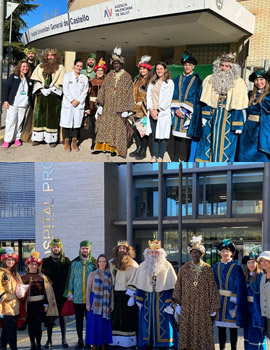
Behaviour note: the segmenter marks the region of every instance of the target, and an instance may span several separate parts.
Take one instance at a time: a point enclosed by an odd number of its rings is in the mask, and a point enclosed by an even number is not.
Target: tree
[[[11,38],[12,46],[14,51],[14,55],[17,59],[21,59],[23,56],[23,46],[21,40],[23,30],[27,27],[27,23],[23,20],[22,16],[27,14],[35,10],[40,4],[35,4],[36,0],[15,0],[15,2],[20,4],[12,14],[12,33]],[[7,19],[5,19],[4,26],[4,47],[8,46],[10,27],[10,17]]]

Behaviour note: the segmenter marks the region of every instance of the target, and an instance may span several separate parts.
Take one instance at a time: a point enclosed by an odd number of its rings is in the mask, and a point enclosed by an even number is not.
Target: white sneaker
[[[163,160],[160,156],[157,160],[157,162],[163,162]]]
[[[151,162],[157,162],[157,159],[154,155],[151,160]]]

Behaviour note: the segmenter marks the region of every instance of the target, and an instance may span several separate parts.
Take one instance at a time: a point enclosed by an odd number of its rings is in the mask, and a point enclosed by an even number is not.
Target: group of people
[[[233,259],[236,248],[231,240],[225,239],[217,246],[221,256],[221,261],[215,264],[213,268],[202,260],[205,250],[201,237],[194,236],[187,249],[192,259],[180,268],[177,276],[171,263],[167,260],[165,251],[158,240],[149,241],[144,253],[144,260],[140,265],[134,260],[135,252],[126,240],[118,241],[113,250],[113,258],[109,261],[103,253],[95,260],[91,253],[91,243],[86,240],[80,243],[79,256],[71,262],[64,254],[62,243],[58,238],[50,241],[51,255],[41,260],[36,251],[26,260],[27,273],[21,277],[16,270],[17,256],[10,247],[1,257],[2,263],[0,270],[0,296],[2,320],[1,349],[6,349],[8,344],[11,350],[17,350],[17,327],[23,323],[26,316],[31,346],[31,350],[41,350],[41,323],[45,322],[48,336],[45,349],[52,347],[52,328],[56,318],[59,317],[62,339],[62,347],[67,348],[65,317],[63,315],[64,304],[73,301],[78,339],[76,350],[83,348],[97,350],[98,346],[103,350],[108,345],[127,348],[131,347],[146,348],[176,348],[178,343],[178,349],[214,350],[214,340],[213,325],[217,325],[220,349],[224,350],[226,342],[226,328],[230,330],[231,350],[237,349],[237,328],[244,328],[244,350],[266,350],[266,337],[270,338],[270,251],[264,251],[258,256],[252,250],[249,255],[243,257],[242,263],[246,265],[245,276],[239,262]],[[83,318],[86,317],[86,331],[83,339]]]
[[[7,149],[14,140],[15,146],[20,146],[22,141],[31,139],[35,147],[44,141],[54,148],[59,141],[63,142],[65,151],[79,151],[80,128],[87,127],[92,140],[91,153],[109,152],[112,157],[119,156],[126,158],[129,147],[134,137],[137,149],[128,155],[138,160],[145,160],[147,147],[151,149],[152,161],[163,161],[169,138],[173,134],[174,150],[171,160],[176,161],[230,162],[235,161],[270,161],[270,142],[268,138],[269,125],[268,121],[270,100],[270,74],[261,69],[252,73],[248,79],[255,84],[253,90],[248,93],[246,84],[240,76],[240,66],[235,63],[236,57],[233,53],[223,53],[213,64],[213,73],[202,82],[198,74],[193,71],[198,62],[190,53],[184,52],[181,62],[184,72],[173,81],[165,62],[158,62],[153,69],[150,63],[151,56],[142,56],[138,64],[139,72],[133,83],[132,77],[124,69],[124,59],[121,48],[116,47],[111,55],[110,62],[112,68],[107,75],[106,62],[101,59],[96,64],[96,55],[92,53],[88,55],[86,68],[82,59],[75,59],[72,72],[66,74],[62,62],[62,55],[55,49],[46,49],[41,56],[41,63],[35,67],[32,56],[20,62],[8,80],[4,95],[4,106],[7,110],[5,137],[2,146]],[[33,54],[30,49],[26,49],[27,55]]]

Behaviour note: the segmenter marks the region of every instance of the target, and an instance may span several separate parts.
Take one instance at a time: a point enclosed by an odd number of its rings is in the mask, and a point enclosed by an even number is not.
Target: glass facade
[[[227,173],[222,174],[218,173],[218,174],[199,175],[199,194],[198,213],[200,216],[219,215],[226,215],[227,211]]]
[[[141,179],[136,179],[135,182],[135,210],[135,214],[134,212],[135,217],[139,218],[154,217],[158,216],[158,178],[147,178],[149,177]]]
[[[166,216],[178,216],[179,206],[179,177],[166,177]],[[182,216],[188,216],[192,215],[192,180],[191,176],[184,176],[182,179]]]
[[[242,171],[240,172],[233,172],[233,183],[232,206],[232,214],[236,215],[241,214],[261,214],[263,211],[263,194],[263,171]]]

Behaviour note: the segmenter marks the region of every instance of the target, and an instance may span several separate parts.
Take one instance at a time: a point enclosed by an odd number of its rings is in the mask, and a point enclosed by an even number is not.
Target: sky
[[[24,21],[27,23],[27,27],[30,28],[48,19],[56,16],[61,15],[67,12],[67,5],[68,1],[66,0],[32,0],[31,3],[39,4],[40,5],[37,9],[25,16],[23,16]]]

